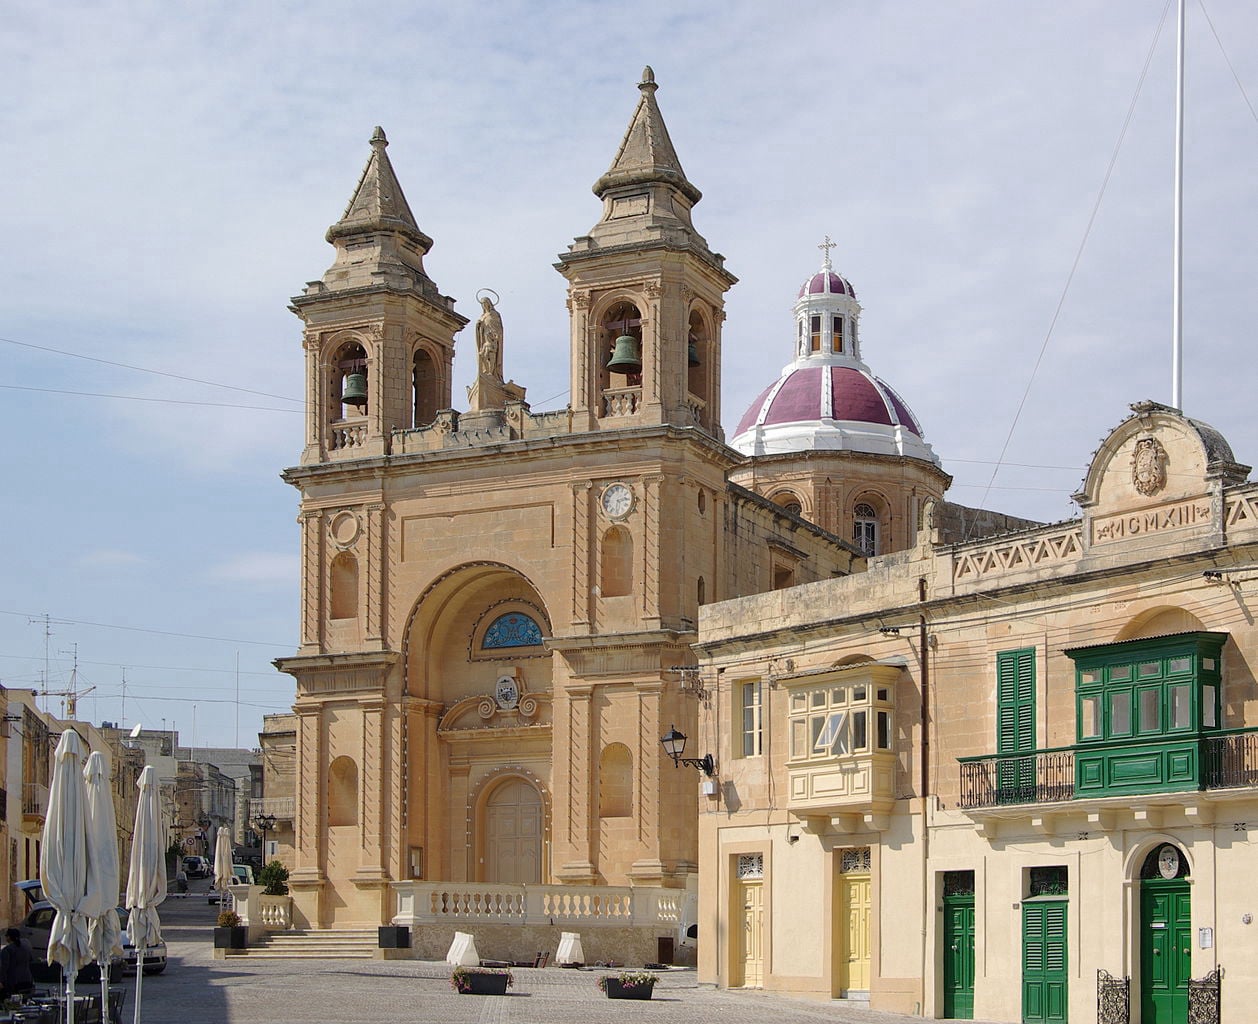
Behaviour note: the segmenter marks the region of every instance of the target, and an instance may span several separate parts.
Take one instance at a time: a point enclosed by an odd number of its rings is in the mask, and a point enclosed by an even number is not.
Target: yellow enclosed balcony
[[[789,751],[786,766],[788,785],[788,808],[802,820],[811,832],[853,832],[885,829],[894,798],[897,758],[894,746],[895,687],[903,669],[897,665],[869,662],[805,673],[780,681],[788,694]]]

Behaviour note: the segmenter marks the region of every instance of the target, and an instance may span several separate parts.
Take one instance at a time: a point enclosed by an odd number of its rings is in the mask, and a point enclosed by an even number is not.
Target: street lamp
[[[672,759],[676,766],[686,765],[703,771],[706,776],[711,777],[715,774],[715,765],[711,754],[706,754],[701,758],[686,758],[681,756],[684,751],[687,737],[672,725],[668,733],[660,739],[665,751]]]
[[[254,820],[255,827],[261,834],[261,862],[264,867],[266,863],[266,834],[273,829],[276,821],[275,815],[262,813],[256,816]]]

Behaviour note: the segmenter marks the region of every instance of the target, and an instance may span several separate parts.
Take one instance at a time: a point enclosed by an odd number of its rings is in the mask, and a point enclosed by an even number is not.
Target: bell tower
[[[702,196],[682,169],[655,98],[657,87],[652,69],[647,67],[639,84],[640,99],[610,168],[592,187],[603,204],[602,217],[587,235],[577,237],[555,267],[567,278],[571,328],[572,404],[576,422],[589,431],[659,424],[699,428],[718,440],[724,439],[720,423],[720,360],[725,292],[737,281],[692,225],[691,210]]]
[[[289,307],[305,322],[307,421],[302,464],[389,455],[392,430],[425,426],[451,404],[451,374],[455,334],[467,323],[424,270],[423,259],[434,243],[417,225],[387,155],[385,132],[376,126],[370,141],[371,154],[343,217],[327,231],[326,239],[336,248],[335,260],[320,280],[311,282]]]

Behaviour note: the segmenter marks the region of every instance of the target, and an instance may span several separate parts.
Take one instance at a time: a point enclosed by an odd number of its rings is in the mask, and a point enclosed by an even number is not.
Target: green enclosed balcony
[[[1195,632],[1067,650],[1076,667],[1076,743],[1069,747],[1020,751],[961,759],[961,806],[967,808],[1192,791],[1258,785],[1258,728],[1221,730],[1222,652],[1227,633]]]

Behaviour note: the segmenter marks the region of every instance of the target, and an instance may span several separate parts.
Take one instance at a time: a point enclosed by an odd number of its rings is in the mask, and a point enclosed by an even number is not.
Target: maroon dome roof
[[[827,420],[901,426],[920,438],[923,431],[907,406],[891,388],[867,372],[849,366],[797,367],[762,392],[753,402],[738,423],[735,435],[739,435],[757,425],[768,427],[775,425]],[[830,408],[826,408],[823,374],[828,372],[831,377]]]
[[[855,298],[855,292],[850,283],[840,276],[832,272],[823,270],[815,275],[799,289],[798,297],[802,297],[806,294],[821,294],[825,293],[842,294]]]

